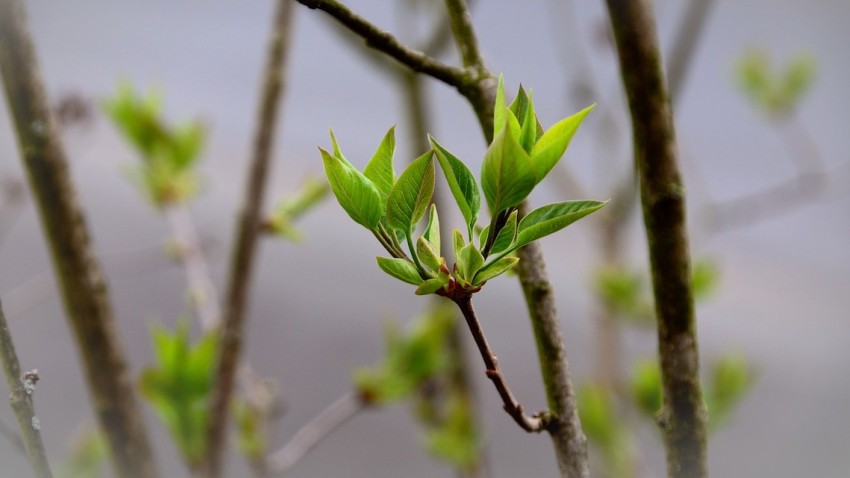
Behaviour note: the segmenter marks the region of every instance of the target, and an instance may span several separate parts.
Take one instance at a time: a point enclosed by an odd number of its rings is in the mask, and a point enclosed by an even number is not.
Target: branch
[[[292,5],[289,0],[278,0],[267,55],[263,84],[259,100],[259,108],[251,163],[246,185],[244,201],[240,211],[232,252],[226,295],[225,313],[221,328],[221,344],[214,377],[214,390],[210,408],[210,419],[207,454],[207,471],[212,478],[221,476],[229,414],[228,412],[242,345],[242,336],[245,326],[245,314],[258,239],[261,228],[262,203],[265,191],[281,94],[283,89],[284,67],[291,29]]]
[[[697,45],[705,26],[705,21],[715,0],[690,0],[683,18],[679,24],[672,51],[670,53],[668,71],[669,94],[671,102],[675,104],[680,95],[692,62],[694,49]]]
[[[322,440],[328,435],[348,421],[365,408],[365,403],[355,392],[349,392],[338,399],[317,415],[308,423],[298,430],[289,442],[279,450],[268,457],[266,465],[269,474],[281,475],[287,472]]]
[[[607,5],[616,40],[622,77],[632,117],[635,155],[641,183],[641,197],[648,240],[658,326],[658,335],[663,387],[663,405],[659,420],[667,451],[668,475],[673,478],[698,478],[707,476],[706,453],[706,415],[699,382],[699,358],[697,345],[696,324],[690,280],[690,259],[685,216],[685,195],[679,171],[672,114],[662,70],[652,9],[647,1],[608,0]]]
[[[101,270],[92,253],[87,226],[71,180],[64,152],[60,146],[29,36],[21,0],[0,1],[0,63],[6,96],[16,130],[23,163],[37,202],[71,328],[75,334],[96,413],[111,448],[113,463],[118,477],[153,478],[158,475],[117,334]]]
[[[21,438],[30,464],[37,478],[53,478],[51,472],[41,436],[39,423],[35,413],[32,395],[39,377],[36,369],[22,375],[19,362],[3,311],[0,304],[0,358],[10,392],[9,397],[10,404],[16,416],[21,434]]]
[[[480,52],[473,26],[467,0],[446,0],[446,5],[449,16],[449,22],[451,26],[465,67],[478,70],[486,73],[486,67],[484,63],[483,57]]]
[[[495,386],[504,404],[504,409],[524,431],[538,433],[549,428],[551,422],[547,413],[541,412],[533,416],[526,415],[521,404],[515,398],[505,380],[495,354],[489,345],[474,310],[469,295],[457,299],[453,299],[461,311],[465,319],[486,367],[485,373]]]
[[[444,64],[422,52],[414,49],[404,44],[388,32],[380,29],[336,0],[294,0],[311,9],[318,9],[327,13],[365,40],[368,46],[384,53],[415,71],[420,72],[460,89],[467,85],[467,73],[462,69]]]

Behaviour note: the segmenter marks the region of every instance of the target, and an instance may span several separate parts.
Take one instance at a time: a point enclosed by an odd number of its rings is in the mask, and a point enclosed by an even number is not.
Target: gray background
[[[728,199],[784,181],[796,171],[779,136],[734,88],[733,63],[748,46],[764,46],[778,63],[802,50],[818,59],[819,77],[799,114],[829,165],[847,164],[850,116],[848,33],[850,3],[843,1],[716,1],[677,110],[677,126],[692,210],[694,255],[715,257],[723,272],[719,292],[699,309],[700,354],[708,361],[729,350],[741,350],[758,368],[759,381],[730,424],[710,439],[710,467],[714,476],[846,476],[850,470],[850,382],[845,368],[850,358],[850,256],[847,175],[832,177],[839,193],[765,221],[716,236],[700,229],[698,209],[710,199]],[[201,116],[212,129],[203,164],[204,189],[192,212],[209,243],[213,271],[220,287],[249,147],[271,2],[129,2],[27,1],[41,66],[52,98],[71,91],[95,100],[109,96],[121,78],[141,89],[159,88],[172,121]],[[389,316],[407,320],[425,301],[374,267],[373,256],[382,253],[370,234],[349,221],[331,200],[300,222],[309,240],[298,246],[271,239],[263,244],[251,309],[248,356],[255,368],[280,380],[289,408],[279,430],[284,439],[348,388],[350,370],[378,359],[381,351],[380,321]],[[606,19],[600,2],[479,2],[473,16],[489,67],[505,74],[510,92],[521,82],[534,89],[540,119],[547,125],[581,108],[567,87],[577,76],[590,74],[597,80],[600,106],[615,112],[616,135],[602,138],[596,112],[576,137],[566,158],[593,198],[603,199],[628,160],[628,124],[624,115],[615,55],[600,40]],[[184,310],[182,271],[165,260],[157,246],[169,232],[122,174],[135,157],[101,116],[88,126],[67,131],[64,139],[97,249],[106,270],[121,336],[134,372],[151,361],[147,327],[154,319],[169,324]],[[362,167],[389,124],[405,127],[399,91],[389,77],[373,69],[335,34],[324,14],[299,7],[270,198],[293,190],[306,175],[322,173],[316,145],[328,145],[327,128],[333,126],[347,156]],[[0,249],[0,291],[24,367],[40,369],[37,405],[49,452],[58,460],[75,429],[92,417],[34,209],[28,204]],[[291,477],[452,476],[452,469],[431,459],[419,448],[415,425],[404,407],[361,414],[292,470]],[[591,373],[593,302],[587,285],[596,256],[592,224],[584,222],[543,242],[576,380]],[[544,398],[520,290],[511,279],[496,280],[478,297],[477,306],[509,380],[528,410],[543,408]],[[483,374],[476,374],[494,477],[554,475],[555,465],[548,438],[523,434],[503,412]],[[433,134],[477,170],[484,145],[472,111],[455,91],[431,81]],[[374,22],[413,40],[428,26],[401,22],[397,1],[348,2]],[[0,176],[23,177],[7,113],[0,115]],[[184,473],[165,433],[147,410],[159,460],[173,477]],[[662,44],[668,49],[685,2],[656,2]],[[639,436],[649,476],[662,476],[663,458],[655,432],[648,427]],[[0,476],[27,476],[25,460],[0,440]],[[645,356],[655,349],[651,332],[628,334],[629,356]],[[643,234],[633,227],[630,262],[645,264]],[[535,204],[562,199],[554,183],[533,195]],[[401,134],[398,164],[413,155]],[[231,476],[243,476],[244,468],[233,458]],[[3,406],[0,418],[12,422],[11,412]]]

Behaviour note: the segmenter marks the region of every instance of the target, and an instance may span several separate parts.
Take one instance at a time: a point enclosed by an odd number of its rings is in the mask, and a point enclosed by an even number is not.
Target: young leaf
[[[443,280],[439,278],[435,278],[433,279],[429,279],[421,283],[415,291],[416,295],[425,295],[432,294],[436,292],[445,286],[445,284]]]
[[[457,261],[457,270],[459,276],[469,282],[472,282],[472,280],[475,275],[484,264],[484,257],[474,244],[471,242],[459,250]]]
[[[333,151],[333,155],[341,160],[348,165],[353,167],[349,161],[345,157],[342,153],[338,143],[332,130],[332,129],[329,130],[332,143]]]
[[[342,207],[354,221],[371,230],[376,227],[385,213],[385,207],[378,189],[370,180],[343,159],[333,156],[324,149],[319,148],[321,153],[327,177],[333,192]]]
[[[496,237],[491,248],[490,252],[491,256],[497,254],[510,248],[516,238],[517,228],[517,219],[518,211],[514,211],[509,217],[507,221]]]
[[[524,150],[529,153],[531,152],[538,138],[538,132],[537,128],[538,124],[531,94],[529,94],[526,106],[524,112],[524,117],[517,116],[521,122],[521,131],[519,137],[519,141]]]
[[[487,265],[476,273],[473,280],[473,285],[479,286],[491,279],[507,271],[515,265],[519,261],[518,257],[509,256],[502,258]]]
[[[399,258],[389,258],[377,257],[376,259],[379,267],[388,274],[402,281],[415,285],[421,284],[423,280],[420,276],[415,265],[410,260]]]
[[[381,192],[384,197],[388,196],[395,181],[395,175],[393,163],[393,159],[395,144],[394,126],[388,130],[372,158],[364,169],[363,174],[372,181]]]
[[[438,270],[441,263],[441,259],[439,255],[424,236],[420,236],[416,244],[417,256],[423,264],[433,270]]]
[[[426,211],[431,201],[434,190],[434,164],[431,150],[412,162],[408,168],[402,173],[390,192],[387,202],[387,223],[390,227],[407,233],[413,230]]]
[[[593,201],[569,201],[547,205],[534,210],[524,217],[519,223],[516,241],[511,250],[517,249],[529,243],[558,231],[578,220],[594,212],[604,206],[607,202]]]
[[[480,195],[478,185],[474,176],[463,162],[457,158],[439,144],[434,138],[429,136],[429,141],[435,152],[450,189],[460,209],[469,230],[473,228],[478,217],[480,209]]]
[[[453,251],[456,263],[459,262],[460,252],[465,246],[465,242],[461,233],[456,229],[454,229],[452,237],[453,241]]]
[[[536,181],[539,182],[546,176],[562,157],[573,136],[585,117],[596,106],[594,104],[567,118],[560,121],[547,130],[536,143],[531,151],[531,162],[533,166],[536,177]]]
[[[535,174],[529,157],[509,128],[504,128],[490,145],[484,156],[481,172],[483,192],[493,215],[505,209],[515,206],[528,196],[536,184]]]
[[[484,249],[489,233],[489,229],[490,225],[488,223],[481,231],[479,235],[479,249],[482,250]]]
[[[506,106],[504,87],[503,75],[500,74],[498,82],[494,108],[494,127],[493,138],[497,137],[498,135],[506,125],[508,108]]]
[[[424,237],[430,244],[436,252],[439,257],[441,253],[440,234],[439,219],[437,214],[436,205],[432,204],[430,209],[429,220],[428,224],[425,230]]]

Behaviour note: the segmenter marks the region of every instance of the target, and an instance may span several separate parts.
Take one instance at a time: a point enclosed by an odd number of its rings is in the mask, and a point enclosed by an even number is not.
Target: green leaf
[[[459,250],[457,261],[457,272],[459,276],[469,282],[472,282],[472,280],[475,275],[484,264],[484,258],[480,251],[477,248],[474,243],[471,242]]]
[[[342,153],[338,143],[332,130],[333,129],[329,130],[332,143],[333,151],[333,155],[341,160],[348,165],[353,167],[349,161],[345,157]]]
[[[453,251],[456,263],[459,262],[460,252],[465,246],[465,242],[461,233],[456,229],[454,229],[452,237],[453,241]]]
[[[417,256],[423,264],[433,270],[438,270],[441,263],[441,258],[429,242],[424,236],[420,236],[417,241],[416,246]]]
[[[636,365],[632,380],[631,387],[633,398],[638,406],[638,408],[648,416],[654,418],[655,414],[659,411],[662,405],[662,381],[660,368],[656,360],[649,359],[641,361]]]
[[[394,126],[388,130],[372,158],[364,169],[363,174],[373,182],[385,198],[389,195],[395,181],[395,175],[393,163],[393,158],[395,147],[395,143]]]
[[[496,214],[505,209],[515,206],[528,196],[536,184],[535,174],[531,164],[530,158],[512,133],[510,128],[505,128],[498,135],[491,144],[485,154],[481,170],[482,186],[484,193],[492,214]]]
[[[440,145],[434,138],[429,136],[429,140],[435,152],[447,182],[468,227],[469,232],[473,228],[478,217],[480,209],[480,195],[478,185],[474,176],[465,164]]]
[[[594,104],[569,117],[562,120],[555,124],[541,136],[534,146],[531,152],[531,162],[533,166],[536,177],[536,181],[539,182],[546,176],[562,157],[573,136],[585,117],[596,106]]]
[[[366,177],[343,159],[332,155],[323,149],[319,148],[321,153],[327,177],[333,192],[339,203],[354,221],[371,230],[376,227],[384,215],[384,203],[377,187]]]
[[[429,151],[413,161],[410,165],[400,176],[390,192],[387,202],[387,223],[390,227],[406,233],[410,232],[424,215],[432,199],[435,184],[434,179],[435,169],[431,151]]]
[[[494,125],[493,138],[497,137],[505,126],[507,121],[508,109],[506,105],[503,76],[501,73],[499,76],[494,108]]]
[[[489,280],[502,274],[508,271],[519,261],[519,257],[508,256],[510,257],[504,257],[489,264],[476,273],[473,280],[473,285],[480,286]]]
[[[430,209],[429,220],[424,233],[424,237],[430,244],[439,256],[441,255],[440,231],[439,220],[437,213],[436,205],[432,204]]]
[[[426,295],[434,293],[445,286],[445,284],[443,280],[439,278],[435,278],[433,279],[429,279],[423,282],[415,291],[416,295]]]
[[[379,267],[388,274],[402,281],[415,285],[420,285],[423,281],[415,265],[409,260],[401,258],[389,258],[377,257],[376,259]]]
[[[519,141],[524,150],[530,154],[538,138],[538,125],[531,94],[529,93],[526,106],[523,112],[524,116],[517,116],[521,121],[521,131],[519,135]]]
[[[524,217],[519,223],[516,241],[511,250],[517,249],[529,243],[558,231],[578,220],[598,210],[608,202],[592,201],[572,201],[550,204],[534,210]]]
[[[488,223],[481,231],[479,235],[479,249],[482,250],[484,249],[489,233],[489,229],[490,225]]]
[[[518,211],[512,212],[507,221],[496,237],[491,248],[490,253],[492,256],[509,249],[516,239],[517,229],[517,221]]]

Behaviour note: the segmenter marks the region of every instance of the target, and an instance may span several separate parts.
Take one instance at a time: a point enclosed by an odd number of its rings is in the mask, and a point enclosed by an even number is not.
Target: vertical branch
[[[659,420],[667,451],[668,476],[695,478],[706,476],[706,416],[701,394],[698,372],[699,364],[694,307],[690,281],[690,262],[685,213],[685,194],[678,167],[674,128],[667,90],[662,71],[653,15],[648,1],[607,0],[608,8],[616,40],[623,80],[632,117],[636,164],[639,172],[644,218],[648,240],[656,307],[664,402]]]
[[[115,328],[106,288],[99,265],[93,256],[87,226],[70,177],[68,165],[47,106],[46,97],[27,28],[21,0],[2,0],[0,4],[0,60],[6,97],[12,114],[24,166],[37,202],[71,328],[75,334],[95,411],[111,448],[113,462],[117,475],[123,478],[152,478],[157,476],[154,461]]]
[[[292,17],[292,2],[288,0],[278,0],[274,17],[272,34],[267,55],[263,84],[259,101],[259,108],[251,163],[246,185],[244,201],[239,214],[235,240],[232,251],[226,294],[225,312],[221,332],[221,345],[214,378],[214,391],[211,404],[207,464],[209,477],[221,477],[229,415],[228,410],[242,345],[242,336],[245,326],[245,316],[258,236],[260,231],[263,200],[270,162],[280,97],[283,89],[284,67]]]
[[[36,370],[22,376],[19,362],[5,316],[0,304],[0,358],[7,384],[10,390],[9,397],[10,404],[16,416],[21,434],[21,438],[30,464],[37,478],[52,478],[52,474],[41,437],[39,423],[35,413],[32,397],[35,382],[38,378]]]

